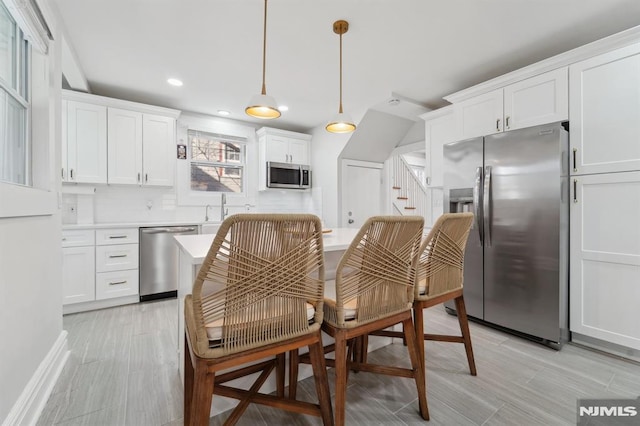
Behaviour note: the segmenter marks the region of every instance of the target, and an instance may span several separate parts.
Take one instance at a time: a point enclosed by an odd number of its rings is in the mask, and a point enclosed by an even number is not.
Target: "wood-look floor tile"
[[[427,390],[431,421],[426,423],[419,415],[414,382],[410,379],[362,373],[350,373],[347,394],[347,425],[474,425],[575,424],[577,398],[635,398],[640,392],[640,365],[573,345],[567,345],[559,352],[471,321],[470,326],[478,373],[477,377],[470,376],[463,344],[426,342]],[[182,424],[182,388],[177,371],[177,299],[172,299],[64,316],[63,326],[68,332],[68,344],[71,354],[39,420],[38,425],[157,425],[176,426]],[[241,425],[261,425],[284,424],[319,425],[319,418],[293,414],[266,407],[251,405],[240,420]],[[459,334],[457,318],[444,312],[441,306],[425,310],[425,332]],[[398,342],[371,353],[368,359],[381,364],[409,366],[406,347]],[[317,402],[313,378],[309,377],[298,384],[298,399]],[[210,425],[221,425],[230,413],[226,412],[211,419]],[[331,393],[335,397],[333,368],[328,370]]]
[[[549,418],[545,419],[537,417],[533,414],[525,409],[506,403],[489,419],[487,420],[486,425],[497,426],[511,426],[516,425],[539,426],[547,426],[553,424],[563,424],[562,420],[557,423],[550,423]]]

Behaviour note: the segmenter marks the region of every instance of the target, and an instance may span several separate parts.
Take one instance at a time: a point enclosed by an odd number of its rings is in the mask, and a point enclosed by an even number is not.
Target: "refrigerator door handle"
[[[477,167],[476,169],[475,182],[473,190],[473,198],[474,214],[479,236],[481,247],[483,244],[482,225],[479,210],[480,212],[480,194],[482,183],[482,167]]]
[[[492,166],[486,166],[485,169],[484,190],[483,197],[483,206],[484,228],[484,240],[486,244],[486,248],[491,246],[491,213],[490,206],[491,184],[491,180]]]

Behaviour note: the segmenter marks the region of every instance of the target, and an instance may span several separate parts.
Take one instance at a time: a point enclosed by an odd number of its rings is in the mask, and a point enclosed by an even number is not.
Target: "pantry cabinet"
[[[572,333],[590,337],[640,350],[640,312],[637,305],[640,298],[640,225],[640,171],[576,176],[571,178],[572,194],[570,217],[571,225],[570,250],[571,255],[570,270],[570,328]]]
[[[571,170],[574,175],[640,170],[640,42],[576,63],[570,67],[571,110],[570,125],[572,156]]]

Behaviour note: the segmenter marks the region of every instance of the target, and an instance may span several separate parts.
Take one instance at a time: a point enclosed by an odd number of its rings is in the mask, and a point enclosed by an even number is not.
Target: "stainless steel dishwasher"
[[[176,235],[197,234],[199,228],[195,225],[185,226],[151,227],[139,229],[139,257],[140,261],[139,268],[139,286],[140,302],[177,296],[178,282],[178,248],[173,237]]]

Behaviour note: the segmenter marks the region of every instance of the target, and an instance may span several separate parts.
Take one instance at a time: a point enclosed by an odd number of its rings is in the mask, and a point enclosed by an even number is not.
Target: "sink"
[[[201,229],[201,234],[216,234],[220,226],[220,223],[203,223],[200,225]]]

